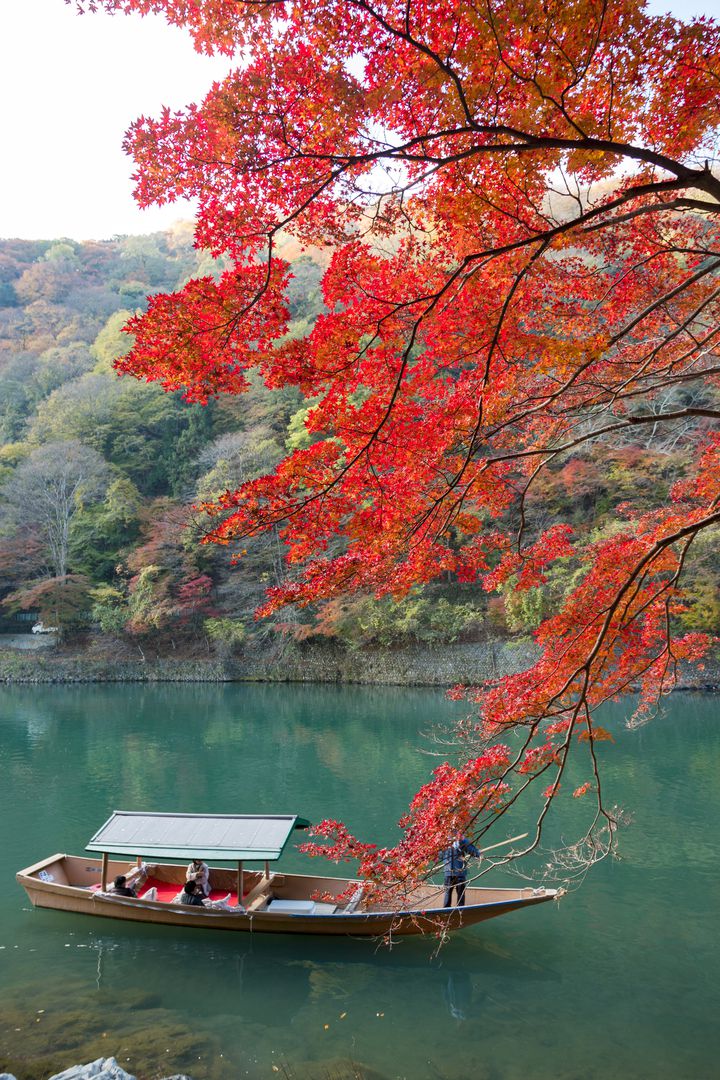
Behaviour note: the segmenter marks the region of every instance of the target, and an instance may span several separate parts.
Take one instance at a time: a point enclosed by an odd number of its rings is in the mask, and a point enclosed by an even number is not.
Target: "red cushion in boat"
[[[169,903],[175,898],[182,889],[180,885],[169,883],[150,877],[149,877],[143,887],[141,894],[141,899],[149,888],[155,887],[157,890],[157,901],[162,902]],[[210,899],[215,900],[224,899],[227,895],[227,891],[213,889],[210,893]],[[236,892],[232,892],[230,896],[229,903],[235,905],[237,902],[237,896]]]

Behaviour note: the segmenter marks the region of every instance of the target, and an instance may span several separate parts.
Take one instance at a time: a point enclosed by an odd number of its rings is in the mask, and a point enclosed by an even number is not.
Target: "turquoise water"
[[[462,711],[435,691],[299,686],[168,686],[5,687],[0,727],[3,794],[3,904],[0,925],[0,1066],[31,1080],[78,1061],[112,1053],[143,1080],[185,1070],[196,1080],[251,1078],[461,1080],[616,1078],[708,1078],[718,1076],[720,993],[718,846],[720,739],[716,697],[674,696],[663,717],[637,732],[622,731],[623,705],[608,710],[604,721],[616,734],[616,744],[602,744],[608,800],[633,812],[633,824],[621,834],[622,859],[597,866],[581,889],[555,904],[507,916],[455,935],[436,957],[432,941],[406,939],[388,952],[364,941],[237,935],[142,927],[30,909],[14,871],[57,850],[81,853],[85,843],[114,808],[222,812],[297,812],[312,819],[339,817],[361,836],[392,842],[395,822],[434,764],[424,733]],[[570,829],[578,808],[569,797],[556,833]],[[283,864],[288,871],[305,869],[309,861],[293,850]]]

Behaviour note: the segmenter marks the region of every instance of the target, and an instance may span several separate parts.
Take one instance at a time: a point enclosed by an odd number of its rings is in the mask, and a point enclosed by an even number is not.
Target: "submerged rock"
[[[49,1078],[51,1080],[137,1080],[134,1076],[128,1073],[119,1065],[114,1057],[99,1058],[89,1064],[73,1066]]]
[[[155,997],[147,993],[127,993],[128,1001],[119,1000],[116,993],[93,987],[91,992],[83,981],[48,977],[44,985],[42,1002],[38,1002],[36,986],[20,987],[9,1002],[0,1002],[0,1070],[21,1080],[46,1080],[59,1077],[75,1080],[121,1080],[134,1074],[146,1080],[196,1074],[196,1070],[206,1080],[236,1080],[237,1074],[231,1063],[222,1057],[222,1048],[216,1036],[192,1029],[171,1010],[154,1006]],[[107,1071],[114,1063],[116,1072]]]
[[[73,1066],[52,1076],[48,1080],[137,1080],[134,1076],[128,1073],[119,1065],[114,1057],[99,1058],[89,1064]],[[192,1080],[186,1074],[175,1074],[165,1080]],[[0,1080],[17,1080],[10,1074],[0,1074]]]

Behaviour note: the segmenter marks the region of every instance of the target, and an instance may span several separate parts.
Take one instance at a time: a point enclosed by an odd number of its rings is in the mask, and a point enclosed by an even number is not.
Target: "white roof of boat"
[[[278,860],[294,829],[308,827],[309,822],[295,815],[238,815],[158,813],[115,811],[88,843],[87,850],[134,856],[160,857],[184,859],[198,857],[238,861],[247,860]]]

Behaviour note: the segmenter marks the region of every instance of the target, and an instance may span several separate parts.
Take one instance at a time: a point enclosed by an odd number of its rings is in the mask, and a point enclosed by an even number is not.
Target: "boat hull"
[[[99,878],[101,861],[70,856],[56,855],[18,873],[17,877],[34,906],[98,917],[187,928],[250,932],[373,937],[412,935],[454,931],[526,907],[535,906],[554,898],[555,890],[467,888],[465,907],[445,909],[433,906],[439,900],[439,889],[427,887],[427,906],[395,911],[367,910],[347,913],[340,909],[331,913],[294,913],[253,910],[242,913],[170,904],[165,902],[110,895],[93,890],[92,886],[77,884],[78,870],[83,870],[89,879]],[[318,893],[338,895],[351,883],[346,879],[277,875],[272,880],[274,894],[290,898],[307,897]],[[157,872],[175,875],[184,873],[180,866],[165,864]],[[110,874],[121,873],[128,865],[110,863]],[[211,868],[211,876],[220,879],[230,871]],[[251,885],[262,887],[262,874],[250,878]],[[333,906],[319,903],[321,909]]]

